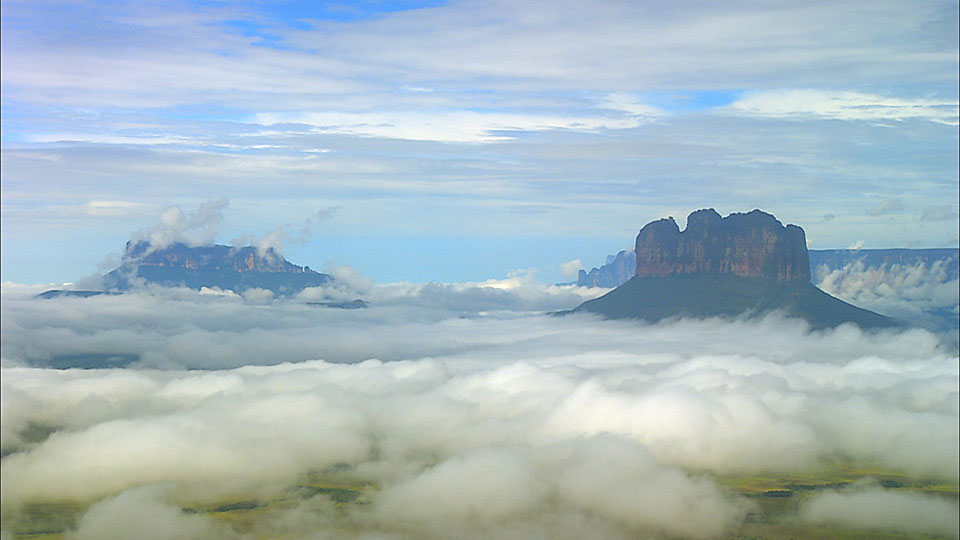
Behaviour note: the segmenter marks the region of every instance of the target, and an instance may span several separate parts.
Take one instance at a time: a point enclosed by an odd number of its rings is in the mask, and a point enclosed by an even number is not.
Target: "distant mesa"
[[[639,319],[653,322],[674,317],[757,316],[776,310],[804,319],[814,328],[831,327],[850,322],[866,328],[897,326],[897,321],[873,312],[856,307],[823,292],[810,283],[810,266],[804,231],[796,225],[785,226],[770,214],[757,210],[722,217],[713,209],[695,211],[688,217],[686,230],[682,231],[671,217],[644,225],[636,238],[634,276],[606,295],[584,303],[573,311],[596,313],[609,318]]]
[[[623,284],[636,274],[636,252],[632,250],[624,250],[614,255],[607,256],[606,264],[593,268],[588,272],[582,269],[578,273],[577,285],[585,287],[599,287],[612,288]]]
[[[59,290],[47,291],[38,296],[45,298],[54,298],[64,296],[86,297],[128,291],[146,283],[166,287],[183,287],[199,290],[203,288],[217,288],[241,293],[250,289],[267,289],[280,296],[293,295],[309,287],[321,286],[332,281],[331,276],[289,262],[272,248],[260,249],[252,246],[236,247],[223,245],[201,246],[189,246],[183,243],[176,243],[154,250],[148,241],[127,242],[121,265],[103,276],[103,291],[73,291]]]

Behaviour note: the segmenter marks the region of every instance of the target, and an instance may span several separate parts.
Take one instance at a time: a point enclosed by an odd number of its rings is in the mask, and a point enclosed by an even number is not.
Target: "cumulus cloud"
[[[577,538],[626,539],[640,534],[690,538],[714,538],[740,523],[751,506],[711,480],[718,474],[806,473],[839,456],[921,478],[958,478],[958,357],[933,334],[920,330],[867,333],[849,325],[813,333],[802,322],[773,315],[759,320],[676,320],[655,324],[543,315],[549,306],[574,306],[589,289],[537,285],[526,275],[475,284],[377,285],[345,268],[339,271],[351,294],[363,289],[371,303],[368,309],[340,310],[306,304],[307,297],[283,301],[174,289],[80,299],[37,300],[15,287],[3,289],[0,431],[4,528],[22,504],[57,500],[88,506],[76,534],[103,535],[116,515],[150,512],[187,538],[210,523],[175,510],[253,498],[266,505],[257,532],[319,538]],[[56,359],[109,358],[126,353],[135,359],[128,368],[58,370],[39,367]],[[312,481],[353,487],[362,504],[337,506],[324,494],[305,498],[302,487]],[[331,298],[326,288],[307,292],[317,299]]]
[[[564,277],[569,278],[576,278],[580,269],[583,268],[582,261],[579,259],[575,259],[564,263],[563,262],[560,266],[561,273]]]
[[[121,540],[131,538],[146,540],[206,540],[212,538],[220,538],[227,539],[237,537],[228,528],[216,523],[208,516],[185,514],[179,507],[162,500],[162,491],[157,485],[145,488],[132,489],[94,504],[80,519],[77,530],[70,536],[76,540]]]
[[[842,268],[831,270],[825,266],[815,269],[814,278],[818,287],[830,294],[844,299],[856,305],[894,317],[915,322],[933,330],[955,334],[960,307],[960,283],[956,277],[956,260],[939,260],[930,264],[920,263],[913,265],[894,264],[868,268],[861,259]]]
[[[288,223],[277,227],[260,236],[250,235],[242,235],[231,240],[232,245],[237,246],[252,245],[262,254],[271,249],[282,254],[287,245],[303,245],[312,238],[317,228],[335,212],[336,207],[329,207],[318,210],[304,220],[298,227]]]
[[[181,242],[190,245],[205,245],[212,244],[216,237],[223,219],[223,212],[230,203],[227,198],[204,202],[193,212],[186,213],[178,206],[172,206],[162,211],[158,217],[159,223],[149,228],[141,230],[134,234],[132,241],[149,241],[152,249],[161,249],[177,242]]]
[[[926,534],[941,535],[957,538],[960,534],[960,513],[955,502],[916,493],[893,492],[877,488],[847,491],[829,491],[818,495],[803,504],[800,515],[805,522],[820,525],[837,525],[859,529],[874,530],[895,530],[910,534]]]

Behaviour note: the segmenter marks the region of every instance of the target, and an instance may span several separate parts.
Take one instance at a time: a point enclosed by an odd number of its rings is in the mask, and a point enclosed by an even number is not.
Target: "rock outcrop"
[[[235,247],[223,245],[201,246],[194,247],[181,243],[174,243],[161,249],[151,250],[150,242],[140,241],[135,243],[127,242],[123,260],[142,267],[172,267],[189,269],[228,270],[240,272],[262,272],[309,273],[311,269],[290,263],[271,247],[261,250],[252,246]]]
[[[594,267],[588,273],[584,269],[579,270],[577,286],[613,288],[629,280],[636,272],[636,260],[635,251],[629,251],[621,251],[615,256],[607,256],[606,264],[598,268]]]
[[[659,277],[676,274],[707,274],[758,277],[779,280],[810,282],[810,269],[803,229],[794,225],[783,226],[774,216],[758,210],[743,214],[732,214],[723,219],[714,209],[698,210],[689,215],[686,228],[682,233],[673,218],[658,220],[643,227],[636,239],[636,276],[641,277]]]
[[[236,247],[222,245],[202,246],[189,246],[178,242],[155,250],[146,242],[127,243],[121,266],[105,275],[103,279],[104,290],[126,291],[140,284],[154,284],[164,286],[178,286],[196,289],[215,287],[240,293],[246,290],[257,288],[270,290],[277,294],[285,295],[294,294],[306,288],[323,285],[333,279],[328,275],[316,272],[305,266],[292,264],[271,248],[260,250],[252,246]]]
[[[732,214],[724,218],[712,209],[691,213],[683,233],[672,218],[662,219],[648,224],[641,229],[636,242],[636,275],[609,293],[580,305],[574,312],[591,312],[610,318],[640,319],[652,322],[670,318],[747,317],[760,316],[774,311],[806,320],[812,328],[825,328],[851,322],[865,328],[897,326],[897,321],[847,303],[820,290],[810,283],[810,267],[803,229],[793,225],[784,226],[771,215],[757,210],[743,214]]]
[[[812,282],[817,283],[822,276],[856,263],[862,264],[865,270],[875,269],[880,270],[896,265],[905,266],[914,266],[923,265],[930,267],[936,264],[944,267],[946,271],[945,279],[949,281],[958,279],[960,263],[960,251],[956,248],[894,248],[890,249],[839,249],[807,250]],[[592,268],[589,272],[582,271],[577,282],[577,286],[613,288],[623,284],[636,274],[636,260],[635,251],[622,251],[615,256],[609,254],[604,265]]]

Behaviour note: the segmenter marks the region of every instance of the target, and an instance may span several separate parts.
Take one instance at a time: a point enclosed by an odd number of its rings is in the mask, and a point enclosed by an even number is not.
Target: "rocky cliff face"
[[[795,225],[784,226],[773,216],[756,209],[746,214],[736,213],[723,218],[713,209],[695,211],[688,217],[686,229],[682,233],[673,218],[662,219],[648,224],[641,229],[636,241],[636,277],[656,277],[689,274],[724,275],[765,278],[780,281],[810,282],[810,270],[804,231]]]
[[[322,285],[332,280],[329,275],[318,273],[309,268],[291,263],[271,248],[260,250],[252,246],[236,247],[220,245],[194,247],[179,243],[153,250],[148,242],[127,243],[121,266],[102,277],[104,290],[122,291],[137,287],[141,284],[153,284],[173,287],[178,286],[196,289],[212,287],[239,292],[254,288],[267,289],[281,295],[295,294],[305,288]]]
[[[150,246],[148,242],[141,241],[136,243],[127,242],[123,262],[135,263],[139,266],[170,267],[190,269],[229,270],[240,272],[276,272],[303,273],[309,269],[291,263],[278,254],[272,247],[261,252],[253,246],[236,247],[221,245],[191,247],[181,243],[175,243],[161,249],[149,251]]]
[[[812,279],[815,284],[829,273],[856,263],[862,264],[865,270],[882,270],[896,265],[905,266],[913,266],[924,265],[928,268],[938,264],[945,269],[945,282],[956,280],[960,274],[960,251],[956,248],[939,248],[907,249],[895,248],[893,249],[864,249],[854,250],[846,249],[808,250],[808,254]],[[606,264],[591,269],[589,273],[581,270],[577,286],[613,288],[623,284],[635,275],[637,261],[633,250],[612,255],[608,255]]]
[[[620,285],[630,279],[636,272],[636,262],[635,251],[621,251],[615,256],[608,256],[605,264],[599,268],[595,267],[588,272],[584,270],[579,270],[577,285],[588,287],[601,287],[612,288]]]

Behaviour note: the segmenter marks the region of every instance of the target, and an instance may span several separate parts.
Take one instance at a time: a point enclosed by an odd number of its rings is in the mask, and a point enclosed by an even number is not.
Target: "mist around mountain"
[[[960,262],[960,248],[892,248],[888,249],[808,249],[811,273],[817,281],[828,273],[843,269],[860,262],[864,270],[882,270],[897,267],[909,267],[942,265],[945,273],[944,277],[947,281],[958,280],[958,262]],[[580,269],[577,286],[613,288],[625,283],[636,274],[636,252],[632,250],[624,250],[614,255],[608,255],[605,264],[587,271]]]
[[[121,266],[105,275],[103,279],[104,290],[115,290],[124,291],[143,284],[152,284],[168,287],[185,287],[198,290],[205,287],[242,293],[249,289],[264,289],[279,295],[293,295],[309,287],[321,286],[332,280],[329,275],[316,272],[305,266],[299,266],[288,261],[273,248],[260,249],[253,246],[236,247],[223,245],[201,246],[189,246],[178,241],[160,249],[154,249],[148,241],[127,244]]]
[[[862,249],[808,250],[812,284],[822,291],[860,308],[866,309],[948,336],[955,334],[960,324],[960,280],[957,275],[960,252],[957,248],[939,248],[917,249],[894,248],[890,249]],[[607,257],[606,264],[593,268],[589,272],[581,270],[577,285],[588,287],[616,288],[626,283],[636,274],[636,254],[634,250],[626,250]],[[700,306],[692,305],[684,309],[691,313],[704,311]]]

